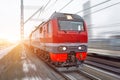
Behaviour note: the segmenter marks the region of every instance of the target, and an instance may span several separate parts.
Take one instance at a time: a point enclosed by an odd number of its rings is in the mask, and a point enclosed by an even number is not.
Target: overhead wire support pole
[[[21,25],[20,29],[21,37],[22,49],[21,57],[22,55],[21,59],[22,57],[22,59],[26,57],[25,56],[24,52],[25,54],[24,49],[23,43],[24,37],[24,9],[23,0],[21,0],[21,21],[20,25]]]
[[[21,41],[25,40],[24,39],[24,9],[23,0],[21,0],[21,21],[20,25],[21,25],[20,29],[21,37]]]

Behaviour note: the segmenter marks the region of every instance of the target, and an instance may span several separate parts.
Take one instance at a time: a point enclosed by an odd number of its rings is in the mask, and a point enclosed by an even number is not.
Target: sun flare
[[[15,37],[11,37],[7,39],[8,41],[13,43],[18,42],[18,38]]]
[[[5,36],[0,36],[0,39],[4,39],[12,43],[15,43],[19,41],[19,36],[9,36],[3,35]]]

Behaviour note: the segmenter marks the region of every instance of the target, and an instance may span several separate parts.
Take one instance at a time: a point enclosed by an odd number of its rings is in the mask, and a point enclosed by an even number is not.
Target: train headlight
[[[86,46],[84,45],[80,45],[79,47],[78,45],[78,50],[80,50],[85,51],[86,50]]]
[[[67,47],[65,46],[61,46],[57,49],[61,51],[66,51],[67,49]]]
[[[62,47],[62,50],[65,51],[68,49],[66,47]]]
[[[78,46],[78,50],[81,50],[83,48],[80,46]]]

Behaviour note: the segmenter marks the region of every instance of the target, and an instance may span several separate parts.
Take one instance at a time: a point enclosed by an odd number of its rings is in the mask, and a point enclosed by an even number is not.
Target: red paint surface
[[[61,53],[63,54],[57,53],[50,53],[51,60],[54,62],[65,62],[67,59],[67,53]]]
[[[76,55],[77,59],[80,60],[85,60],[87,56],[87,52],[77,52]]]

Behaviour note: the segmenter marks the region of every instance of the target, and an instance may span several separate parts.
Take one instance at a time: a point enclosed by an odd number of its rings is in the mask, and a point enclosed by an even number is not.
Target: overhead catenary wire
[[[44,9],[45,11],[45,9],[49,4],[51,1],[52,0],[49,0],[45,6],[43,8],[43,6],[40,8],[34,13],[33,14],[33,15],[28,18],[24,23],[25,25],[31,18],[32,20],[32,16],[33,18],[40,10],[39,16],[38,14],[38,18],[41,14]],[[67,6],[73,1],[75,0],[70,0],[66,5],[62,7],[59,11],[63,10],[66,6]],[[59,0],[56,0],[55,3],[56,5],[56,2]]]
[[[50,10],[51,6],[52,6],[56,4],[58,0],[55,0],[54,3],[51,4],[49,8]],[[41,11],[38,16],[38,19],[39,17],[41,13]],[[50,3],[50,2],[49,1],[49,3]],[[47,5],[48,5],[48,4],[47,3]],[[47,6],[46,5],[46,7],[47,7]],[[45,8],[44,9],[45,11]]]
[[[61,8],[58,12],[65,8],[67,6],[73,1],[75,0],[70,0],[66,5]],[[54,3],[53,3],[49,6],[49,10],[51,7],[54,7],[52,6],[56,4],[58,0],[55,0]],[[42,9],[45,10],[45,8],[48,6],[46,6]],[[41,11],[38,16],[39,17],[41,13]],[[50,1],[49,2],[50,4]],[[47,5],[48,5],[48,4],[47,3]]]
[[[49,4],[51,1],[52,0],[49,0],[45,6],[44,6],[42,10],[46,10],[45,9]],[[40,11],[38,17],[39,17],[42,12],[43,11]]]
[[[49,6],[49,10],[51,7],[54,7],[52,6],[56,4],[58,0],[56,0]]]
[[[70,0],[69,2],[58,11],[59,13],[61,11],[73,1],[75,0]]]
[[[34,14],[33,12],[33,15],[28,18],[24,23],[25,25],[31,18],[32,20],[32,16],[33,18],[40,10],[40,14],[42,10],[45,9],[50,2],[52,0],[49,0],[45,6],[43,8],[43,6],[38,9]]]
[[[120,4],[120,2],[118,2],[116,3],[103,8],[90,13],[83,15],[85,16],[93,14],[103,10],[111,7],[116,5]]]
[[[88,15],[98,12],[107,8],[111,7],[115,5],[120,4],[120,2],[113,4],[103,8],[98,10],[85,15],[85,16]],[[112,0],[107,0],[105,1],[100,3],[90,7],[80,11],[84,11],[92,8],[94,7],[98,7],[97,6],[105,3],[109,1],[110,1]],[[64,9],[66,7],[73,1],[75,0],[70,0],[68,3],[59,10],[60,11]],[[48,6],[51,0],[49,0],[45,6],[44,7],[44,8],[42,6],[42,9],[44,9]],[[55,3],[58,1],[59,0],[56,0]],[[51,5],[50,4],[50,6],[51,6]],[[25,21],[25,23],[26,23],[26,22]],[[94,26],[94,28],[95,28],[95,27]]]
[[[90,7],[83,10],[81,10],[75,13],[77,14],[90,9],[98,6],[108,2],[112,0],[106,0],[106,1],[99,3]]]
[[[46,5],[45,5],[43,9],[44,9],[48,6],[51,1],[52,0],[49,0]]]
[[[33,14],[33,15],[28,18],[24,23],[25,24],[34,16],[41,10],[42,10],[42,7],[41,7],[34,13]]]

